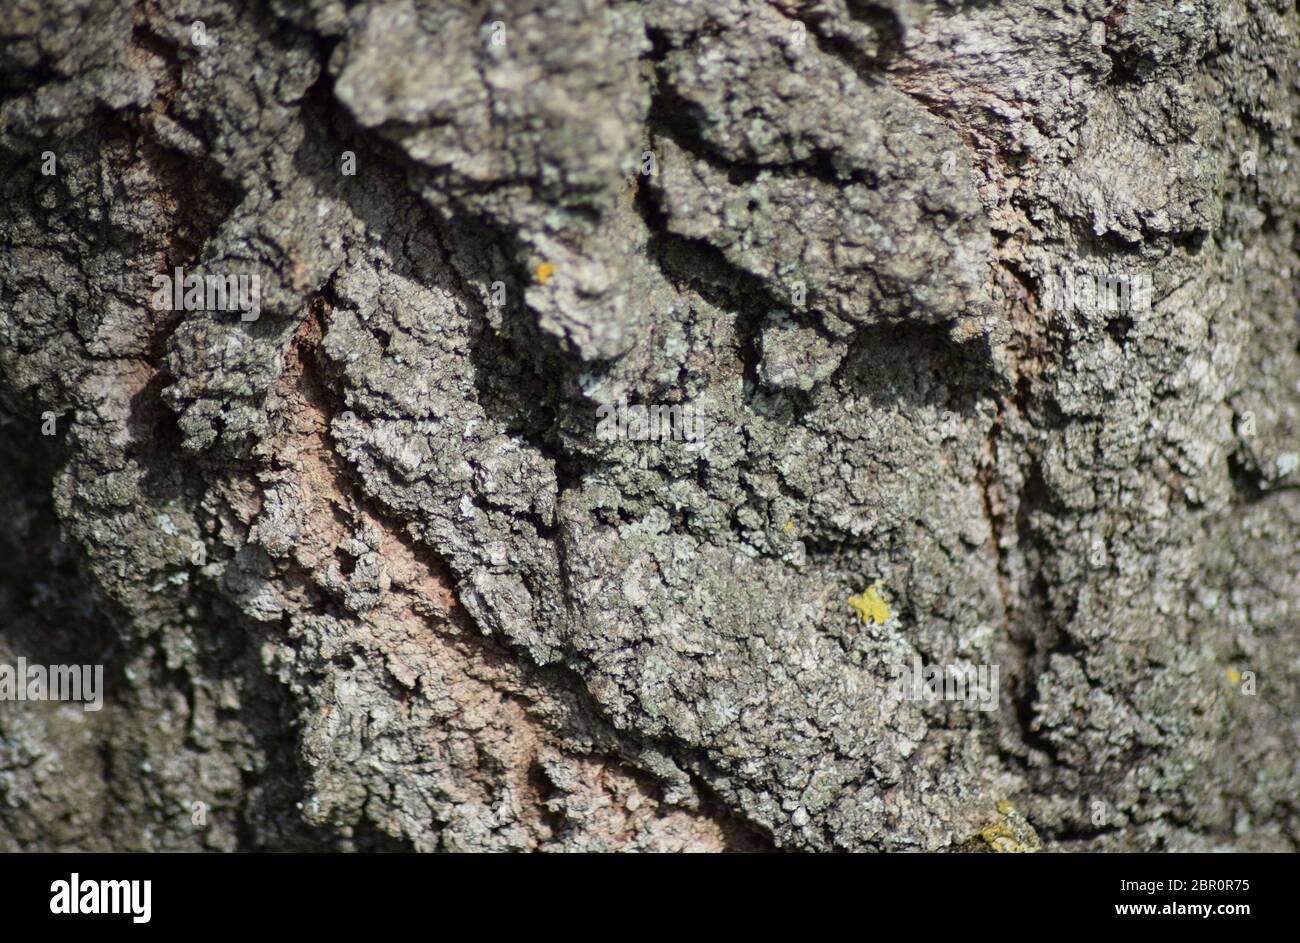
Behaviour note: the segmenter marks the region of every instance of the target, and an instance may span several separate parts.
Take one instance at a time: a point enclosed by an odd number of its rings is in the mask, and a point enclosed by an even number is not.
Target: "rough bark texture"
[[[0,12],[0,505],[0,660],[106,665],[106,707],[0,702],[0,849],[324,849],[511,850],[1294,849],[1300,840],[1300,578],[1300,240],[1300,21],[1294,0],[994,0],[280,1],[6,0]],[[152,278],[175,269],[261,277],[261,313],[156,310]],[[917,656],[927,664],[999,666],[996,709],[903,698],[890,671]],[[708,419],[702,443],[599,437],[597,409],[620,402],[687,405]],[[1150,310],[1046,302],[1047,287],[1061,270],[1152,282]],[[875,585],[888,618],[862,619],[847,600]]]

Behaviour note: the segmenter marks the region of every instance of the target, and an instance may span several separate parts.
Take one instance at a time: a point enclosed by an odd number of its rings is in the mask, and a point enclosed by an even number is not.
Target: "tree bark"
[[[104,709],[71,702],[0,702],[0,849],[650,850],[1296,850],[1300,644],[1300,321],[1297,317],[1300,14],[1283,0],[961,2],[798,0],[383,2],[16,0],[0,11],[0,503],[0,664],[104,665]]]

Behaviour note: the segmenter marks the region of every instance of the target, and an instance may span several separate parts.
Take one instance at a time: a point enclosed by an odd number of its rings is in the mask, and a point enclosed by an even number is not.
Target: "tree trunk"
[[[16,0],[0,11],[0,511],[0,665],[103,665],[103,705],[42,699],[0,703],[0,849],[805,850],[1296,850],[1300,742],[1300,323],[1297,319],[1300,17],[1290,0],[923,2],[919,0],[573,0],[232,2]]]

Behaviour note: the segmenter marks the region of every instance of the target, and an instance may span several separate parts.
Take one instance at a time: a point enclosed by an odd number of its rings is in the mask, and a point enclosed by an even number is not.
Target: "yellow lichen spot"
[[[1005,822],[998,822],[981,828],[981,835],[985,842],[996,852],[1004,853],[1017,851],[1019,844],[1012,829]]]
[[[534,277],[538,284],[545,284],[550,277],[554,274],[555,266],[549,262],[543,262],[538,265],[534,271]]]
[[[998,800],[995,805],[1002,819],[980,828],[978,837],[963,845],[962,849],[968,851],[991,851],[997,853],[1034,853],[1041,850],[1041,841],[1028,821],[1018,812],[1009,800]]]
[[[849,597],[848,603],[864,623],[874,622],[882,625],[889,619],[891,614],[888,606],[880,592],[880,581],[865,590],[861,594]]]
[[[793,531],[795,527],[793,520],[787,520],[783,526],[784,533],[789,533]]]
[[[1225,675],[1230,683],[1235,684],[1241,680],[1242,676],[1240,672],[1233,667],[1228,667],[1225,671]]]

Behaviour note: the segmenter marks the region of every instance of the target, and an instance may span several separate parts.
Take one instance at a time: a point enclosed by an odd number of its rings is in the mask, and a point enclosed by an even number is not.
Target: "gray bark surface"
[[[1300,839],[1300,317],[1300,128],[1300,14],[1291,0],[655,1],[6,0],[0,11],[0,507],[0,660],[105,665],[106,706],[0,702],[0,850],[1037,850],[1294,850]],[[260,277],[261,313],[157,309],[153,278],[175,271]],[[904,697],[891,673],[914,663],[999,668],[993,708]],[[695,443],[598,436],[598,417],[619,403],[678,405],[705,419]],[[1151,286],[1149,305],[1060,299],[1061,275]]]

